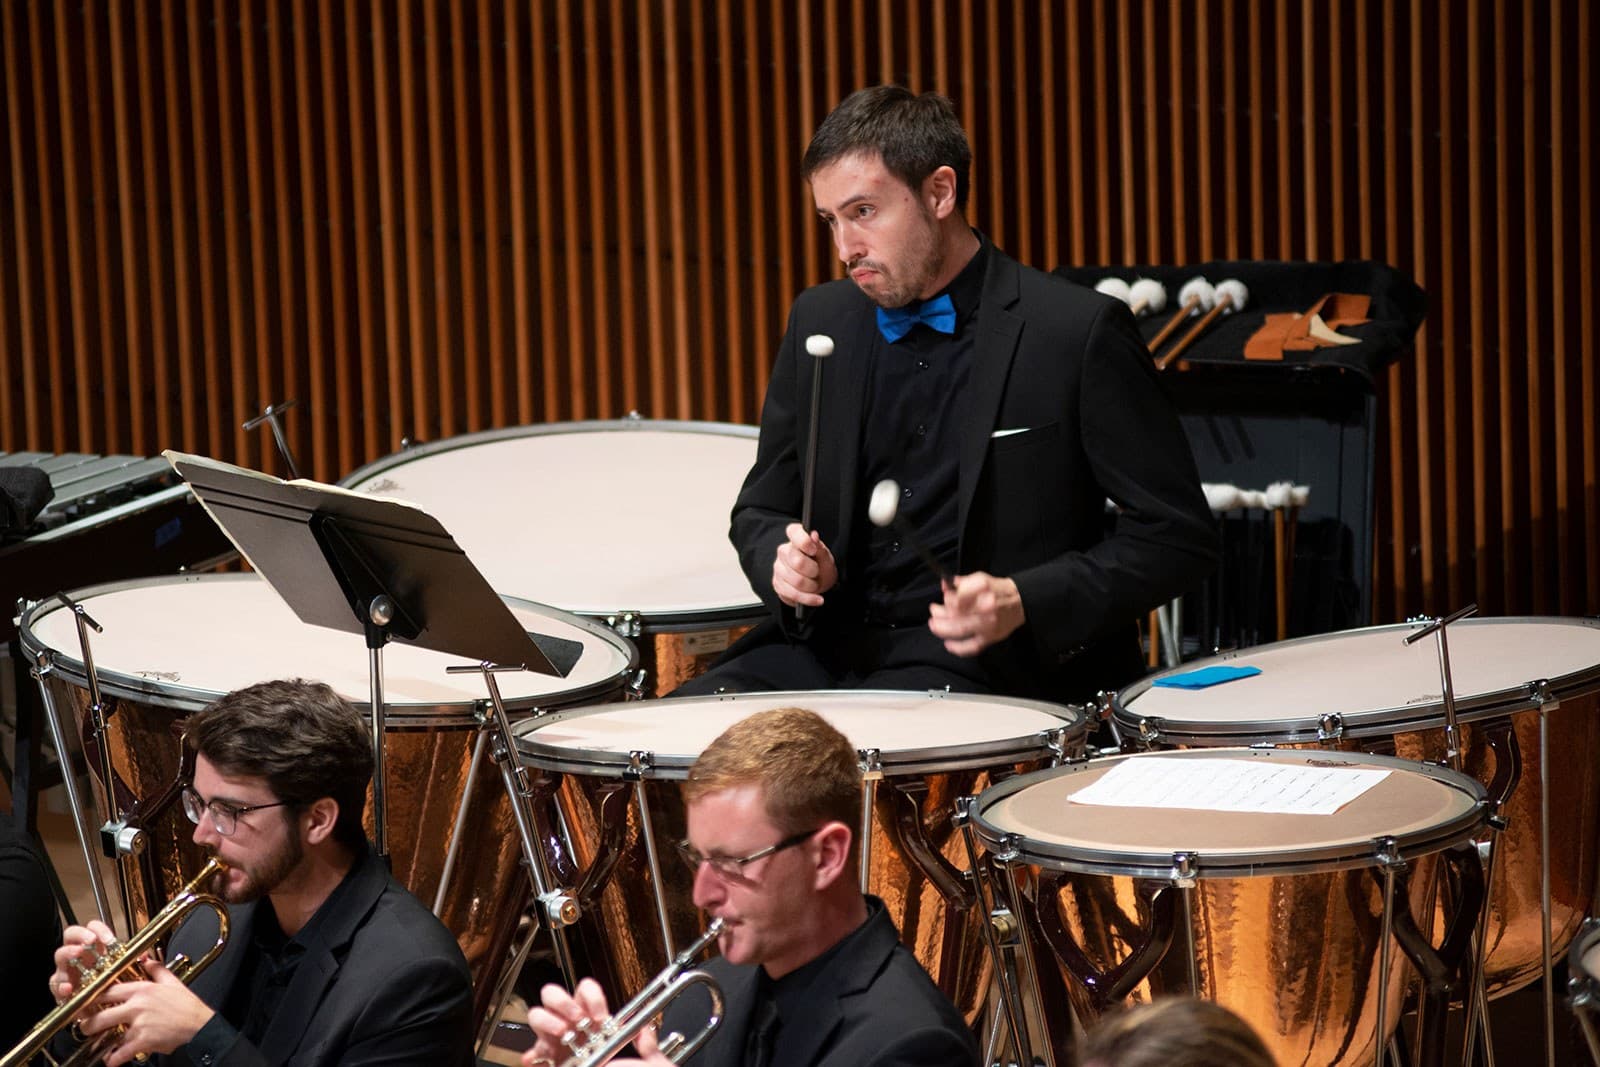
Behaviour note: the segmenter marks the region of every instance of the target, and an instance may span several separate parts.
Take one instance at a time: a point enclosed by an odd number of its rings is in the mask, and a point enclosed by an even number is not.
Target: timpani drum
[[[1543,971],[1541,810],[1548,808],[1551,955],[1564,951],[1590,907],[1596,881],[1600,777],[1594,771],[1600,748],[1600,620],[1556,618],[1470,618],[1450,624],[1448,638],[1457,715],[1462,724],[1462,770],[1487,785],[1492,800],[1511,790],[1499,809],[1508,826],[1498,838],[1487,928],[1486,988],[1492,996],[1529,985]],[[1444,711],[1438,656],[1431,638],[1406,647],[1402,640],[1421,623],[1367,628],[1264,645],[1194,662],[1141,681],[1116,696],[1111,719],[1124,736],[1150,747],[1233,745],[1303,745],[1386,753],[1413,760],[1445,763]],[[1161,678],[1216,665],[1253,666],[1260,674],[1197,690],[1157,686]]]
[[[1021,771],[1036,769],[1081,751],[1088,719],[1080,709],[1033,701],[943,692],[836,691],[767,693],[640,702],[563,712],[514,726],[519,755],[533,777],[541,841],[559,844],[550,857],[560,884],[574,887],[587,919],[578,929],[585,961],[613,995],[632,995],[668,962],[667,940],[679,948],[699,932],[699,917],[692,903],[693,876],[670,846],[685,835],[685,814],[678,787],[700,752],[730,725],[756,712],[793,705],[815,711],[844,733],[862,754],[864,801],[871,804],[866,890],[883,899],[905,942],[969,1020],[976,1017],[988,989],[989,964],[982,942],[983,909],[976,906],[964,855],[950,818],[954,799]],[[651,874],[651,852],[659,857],[660,883]]]
[[[180,776],[182,719],[230,691],[271,678],[300,677],[326,682],[366,713],[371,704],[365,638],[302,623],[264,580],[253,574],[162,577],[97,586],[70,594],[104,629],[92,636],[91,653],[103,699],[108,703],[110,745],[120,811],[157,796]],[[384,648],[388,835],[394,876],[426,904],[430,903],[463,946],[482,1000],[505,956],[528,884],[507,796],[491,759],[480,750],[475,708],[488,698],[480,674],[450,675],[444,670],[461,659],[396,642]],[[607,627],[538,605],[506,598],[514,615],[527,629],[582,643],[582,654],[565,680],[526,672],[497,676],[509,711],[517,719],[542,710],[619,698],[636,662],[631,645]],[[73,613],[52,598],[31,608],[22,618],[21,641],[31,662],[51,665],[42,682],[62,715],[84,723],[90,697]],[[146,876],[132,890],[139,923],[204,862],[179,805],[172,802],[146,825]],[[441,893],[441,878],[452,840],[458,840],[453,874]]]
[[[1034,992],[1061,1062],[1073,1062],[1067,1017],[1074,1012],[1087,1023],[1113,1007],[1172,994],[1201,995],[1238,1013],[1260,1034],[1279,1063],[1330,1065],[1374,1062],[1375,1052],[1394,1032],[1406,994],[1406,954],[1394,946],[1404,925],[1408,938],[1432,916],[1434,879],[1443,874],[1461,888],[1460,926],[1448,947],[1458,966],[1478,910],[1470,893],[1474,876],[1481,902],[1481,871],[1472,841],[1487,823],[1486,793],[1480,783],[1449,770],[1385,757],[1268,750],[1154,752],[1081,762],[1013,778],[982,793],[972,806],[971,824],[1033,949]],[[1081,803],[1073,797],[1126,761],[1215,760],[1220,757],[1261,766],[1388,772],[1365,792],[1329,815]]]
[[[517,427],[454,437],[385,457],[351,474],[341,484],[358,491],[403,499],[422,507],[445,526],[499,594],[525,598],[608,623],[639,644],[648,695],[663,695],[700,673],[743,631],[767,615],[741,568],[727,533],[735,497],[756,456],[757,432],[753,426],[631,419]]]

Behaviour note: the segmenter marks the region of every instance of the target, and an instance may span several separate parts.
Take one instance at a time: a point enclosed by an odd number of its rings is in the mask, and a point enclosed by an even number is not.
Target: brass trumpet
[[[597,1027],[581,1022],[561,1039],[571,1054],[561,1067],[601,1067],[620,1052],[678,996],[694,983],[704,985],[711,1000],[711,1013],[701,1029],[691,1040],[677,1032],[669,1033],[659,1041],[660,1052],[675,1063],[680,1063],[699,1049],[721,1023],[724,1009],[723,993],[713,978],[704,971],[687,969],[704,949],[718,937],[724,926],[724,919],[715,918],[701,937],[681,951],[639,994]]]
[[[214,857],[145,926],[125,942],[115,941],[102,949],[98,962],[91,968],[84,969],[83,981],[77,991],[36,1025],[23,1040],[0,1060],[0,1067],[23,1067],[39,1055],[56,1067],[78,1067],[99,1061],[115,1032],[81,1044],[66,1059],[58,1060],[47,1050],[58,1034],[74,1025],[107,990],[122,980],[147,978],[140,961],[197,908],[209,907],[217,914],[219,927],[215,942],[197,961],[178,956],[167,965],[174,975],[187,984],[219,956],[229,935],[229,921],[225,903],[202,887],[228,867]]]

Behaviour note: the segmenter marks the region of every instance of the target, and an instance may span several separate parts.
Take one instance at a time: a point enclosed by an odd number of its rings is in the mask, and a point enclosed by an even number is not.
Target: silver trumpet
[[[561,1039],[570,1054],[561,1067],[601,1067],[623,1050],[682,993],[695,983],[704,985],[711,1001],[710,1016],[692,1039],[673,1031],[659,1040],[660,1052],[675,1063],[680,1063],[698,1050],[721,1024],[724,1010],[722,991],[713,978],[704,971],[688,969],[700,953],[718,937],[724,926],[724,919],[715,918],[701,937],[685,948],[628,1003],[597,1026],[588,1020],[582,1020]]]

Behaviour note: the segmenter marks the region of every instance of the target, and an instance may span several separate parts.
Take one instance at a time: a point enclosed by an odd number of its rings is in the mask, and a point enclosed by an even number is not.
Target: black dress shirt
[[[988,260],[987,245],[981,247],[940,295],[949,295],[956,312],[956,331],[949,336],[920,323],[894,344],[876,333],[861,446],[862,469],[859,536],[851,538],[859,548],[854,568],[863,600],[863,618],[871,625],[919,625],[928,619],[928,604],[943,597],[938,581],[910,544],[904,544],[895,526],[875,527],[867,517],[872,491],[881,480],[891,478],[901,486],[898,513],[949,574],[956,574],[960,530],[958,526],[959,449],[967,417],[967,386],[977,330],[975,324]]]

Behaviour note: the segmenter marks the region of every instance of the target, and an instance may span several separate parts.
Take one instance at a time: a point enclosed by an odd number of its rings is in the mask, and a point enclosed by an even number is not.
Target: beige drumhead
[[[1270,644],[1192,662],[1142,681],[1121,693],[1113,710],[1115,720],[1137,736],[1141,723],[1155,720],[1161,741],[1194,741],[1210,736],[1281,742],[1314,738],[1323,716],[1338,715],[1347,734],[1360,737],[1362,731],[1389,733],[1444,717],[1438,653],[1432,636],[1408,646],[1403,641],[1420,623],[1361,629]],[[1600,686],[1600,620],[1557,618],[1469,619],[1452,624],[1448,632],[1452,677],[1458,712],[1464,719],[1511,710],[1527,702],[1530,681],[1550,680],[1554,696],[1565,697]],[[1255,666],[1261,674],[1197,690],[1155,686],[1156,679],[1214,665]]]
[[[594,617],[637,612],[647,625],[758,617],[764,613],[743,572],[727,533],[736,495],[756,456],[755,428],[688,422],[625,421],[555,424],[453,438],[383,459],[357,472],[342,483],[358,491],[404,499],[423,508],[442,523],[498,592]]]
[[[91,650],[101,687],[109,693],[192,711],[235,689],[275,678],[298,677],[323,681],[361,707],[369,703],[368,654],[362,636],[303,624],[264,579],[254,574],[173,576],[95,587],[71,594],[104,629],[91,635]],[[546,607],[506,599],[525,629],[583,643],[583,652],[567,679],[516,671],[497,676],[504,698],[519,707],[552,707],[616,695],[635,660],[632,646],[607,628]],[[465,662],[461,658],[392,642],[383,651],[384,695],[391,726],[404,726],[410,718],[433,724],[441,716],[470,719],[473,704],[488,697],[480,674],[448,675],[444,668]],[[83,680],[82,654],[73,613],[54,600],[35,609],[24,620],[22,641],[32,654],[49,649],[62,674]]]
[[[1374,863],[1374,841],[1393,838],[1400,857],[1433,851],[1473,834],[1486,819],[1486,793],[1478,782],[1442,768],[1385,757],[1345,753],[1201,749],[1114,757],[1024,775],[995,786],[978,797],[975,826],[991,849],[1017,834],[1025,860],[1065,869],[1159,877],[1171,872],[1175,853],[1194,855],[1197,877],[1279,873],[1292,869],[1317,869]],[[1371,788],[1331,815],[1289,814],[1104,805],[1075,802],[1073,797],[1125,760],[1221,760],[1253,760],[1290,766],[1378,769],[1390,772]]]
[[[1075,752],[1087,729],[1087,716],[1078,708],[1019,699],[928,691],[851,691],[783,692],[700,698],[678,698],[598,706],[527,721],[514,728],[520,753],[531,765],[582,773],[617,776],[630,766],[630,752],[646,751],[652,776],[681,778],[702,750],[732,724],[762,710],[797,706],[815,711],[846,735],[858,750],[876,750],[886,773],[918,773],[1048,756],[1053,745]]]

